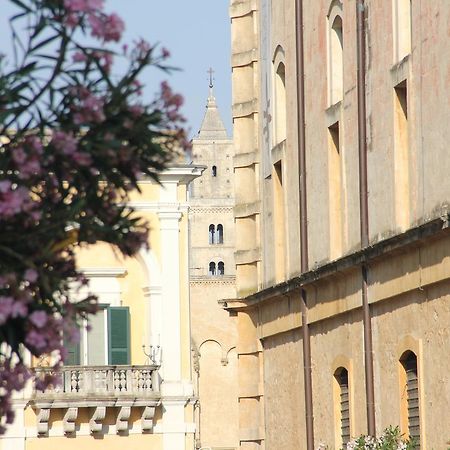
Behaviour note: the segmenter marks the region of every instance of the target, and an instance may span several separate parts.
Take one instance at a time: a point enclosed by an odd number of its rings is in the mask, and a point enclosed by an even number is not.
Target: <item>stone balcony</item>
[[[48,434],[50,413],[52,408],[61,408],[66,410],[64,417],[64,432],[69,433],[75,432],[75,423],[79,408],[89,408],[91,418],[89,424],[92,433],[100,432],[102,428],[102,420],[106,417],[106,407],[117,409],[117,417],[116,426],[117,432],[126,431],[132,407],[142,408],[142,431],[150,431],[153,426],[153,418],[156,406],[160,404],[161,399],[159,381],[158,366],[152,365],[145,366],[64,366],[56,375],[59,382],[43,391],[35,391],[32,396],[31,401],[32,406],[37,409],[37,426],[38,434],[43,435]],[[35,368],[36,376],[53,372],[48,368]]]

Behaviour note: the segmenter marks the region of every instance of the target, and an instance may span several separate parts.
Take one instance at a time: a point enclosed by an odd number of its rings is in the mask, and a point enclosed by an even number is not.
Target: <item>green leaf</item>
[[[47,45],[59,37],[59,34],[55,34],[55,35],[48,37],[50,38],[45,39],[34,46],[30,51],[30,53],[32,53],[41,48]]]

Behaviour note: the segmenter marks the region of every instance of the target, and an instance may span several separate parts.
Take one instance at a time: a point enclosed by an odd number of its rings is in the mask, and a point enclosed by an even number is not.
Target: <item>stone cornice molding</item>
[[[162,183],[176,183],[181,185],[185,185],[189,184],[192,180],[200,176],[207,166],[188,164],[181,164],[179,165],[174,165],[168,167],[158,175],[159,181]],[[139,184],[157,184],[155,180],[145,177],[139,180]]]
[[[189,209],[189,204],[185,202],[166,202],[144,201],[131,201],[126,205],[137,211],[142,211],[158,213],[161,212],[173,212],[171,211],[187,212]]]
[[[227,212],[232,213],[234,209],[233,206],[209,206],[211,207],[205,206],[191,206],[189,210],[190,214],[201,213],[222,213]]]
[[[127,270],[124,268],[99,267],[94,267],[90,268],[86,267],[79,270],[85,275],[90,278],[97,277],[122,277],[127,274]]]
[[[191,277],[190,277],[189,281],[191,285],[200,284],[219,284],[234,285],[236,282],[236,277],[234,276],[222,276],[218,277],[206,276],[193,276]]]

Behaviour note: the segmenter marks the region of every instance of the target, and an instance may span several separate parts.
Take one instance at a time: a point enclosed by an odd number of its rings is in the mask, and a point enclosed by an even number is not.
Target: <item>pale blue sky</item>
[[[188,125],[191,129],[191,135],[198,131],[204,114],[208,90],[207,71],[210,66],[215,70],[215,92],[218,104],[227,129],[231,131],[231,80],[230,57],[230,23],[228,15],[229,0],[196,0],[192,1],[180,0],[105,0],[106,10],[117,12],[126,22],[125,41],[131,41],[136,38],[142,37],[152,43],[159,42],[170,50],[172,56],[169,64],[182,68],[181,72],[174,72],[170,77],[158,74],[154,71],[147,73],[144,82],[148,84],[148,89],[144,92],[144,96],[156,91],[160,80],[167,78],[175,91],[180,92],[185,98],[184,114],[188,119]],[[0,28],[0,51],[8,54],[10,51],[8,47],[9,40],[8,29],[5,22],[12,9],[8,0],[0,0],[1,7]]]

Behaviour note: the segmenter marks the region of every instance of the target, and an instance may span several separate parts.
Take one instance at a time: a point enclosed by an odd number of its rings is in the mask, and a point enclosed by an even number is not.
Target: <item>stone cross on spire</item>
[[[219,113],[213,91],[214,83],[214,71],[211,67],[207,72],[209,75],[209,95],[207,100],[206,111],[197,139],[206,139],[210,140],[221,139],[228,139],[226,130]]]
[[[207,71],[209,75],[209,87],[212,88],[213,86],[214,77],[213,79],[214,70],[210,67],[208,71]]]

